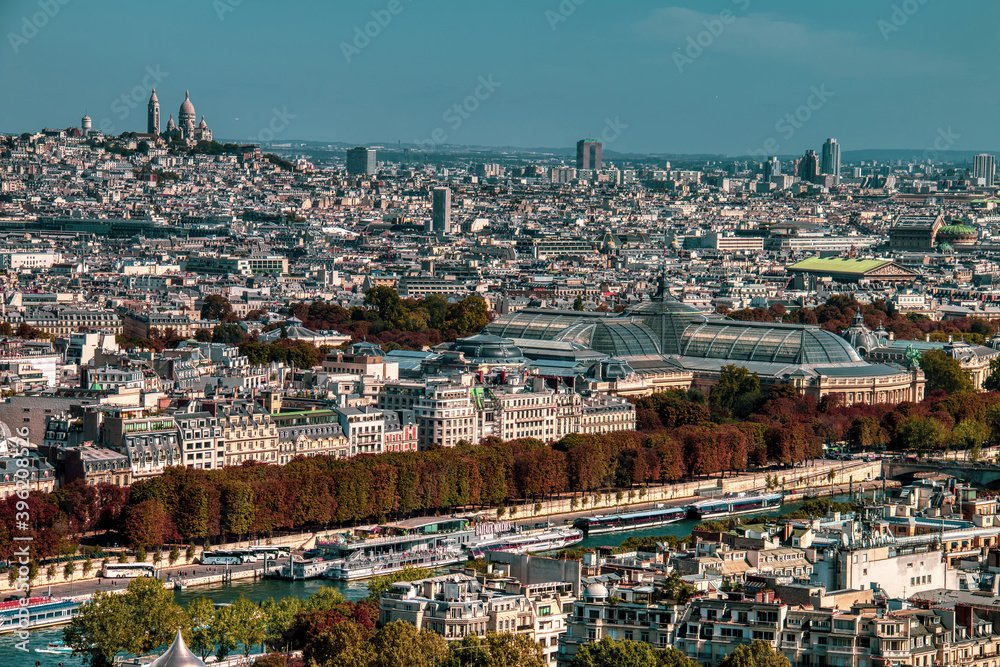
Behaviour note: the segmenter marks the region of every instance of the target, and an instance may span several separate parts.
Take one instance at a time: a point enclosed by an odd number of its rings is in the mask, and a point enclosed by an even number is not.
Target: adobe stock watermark
[[[288,126],[290,121],[297,117],[288,111],[286,106],[281,109],[273,108],[271,118],[267,125],[259,130],[256,135],[249,135],[248,141],[259,143],[267,143],[273,140],[276,135],[284,131]]]
[[[401,0],[389,0],[384,9],[371,11],[372,20],[360,25],[355,26],[353,40],[350,42],[342,41],[339,47],[348,64],[365,49],[381,34],[383,30],[389,26],[395,16],[399,15],[406,8]]]
[[[783,140],[788,141],[807,123],[811,120],[815,113],[819,111],[834,94],[827,88],[825,83],[818,86],[810,86],[810,93],[803,104],[778,119],[774,126],[775,130]],[[781,146],[777,138],[773,136],[765,140],[761,148],[748,150],[747,154],[752,156],[765,157],[778,154]]]
[[[951,125],[946,128],[937,128],[936,136],[929,147],[919,156],[914,156],[913,161],[925,161],[931,164],[936,164],[941,157],[941,153],[952,148],[961,136],[953,131]]]
[[[225,14],[232,12],[242,4],[243,0],[213,0],[212,4],[220,21],[225,21]]]
[[[31,570],[33,537],[31,532],[32,518],[29,512],[30,506],[28,502],[30,491],[31,462],[29,458],[29,451],[26,446],[12,452],[15,459],[15,493],[17,497],[13,539],[14,545],[13,553],[9,561],[9,567],[18,566],[11,572],[17,575],[14,579],[14,589],[24,595],[18,599],[18,609],[13,618],[17,628],[14,632],[19,641],[15,641],[15,649],[26,652],[30,651],[28,644],[30,636],[30,615],[27,606],[30,598],[31,586]],[[23,427],[17,430],[18,437],[28,440],[29,428]]]
[[[549,9],[544,12],[544,16],[548,22],[552,31],[557,30],[558,25],[568,20],[569,16],[573,14],[580,5],[584,4],[587,0],[562,0],[555,10]]]
[[[482,103],[489,99],[502,84],[494,79],[492,74],[478,77],[479,84],[470,95],[449,107],[443,112],[442,119],[452,131],[457,131],[479,108]],[[431,131],[429,139],[423,140],[415,140],[415,144],[424,150],[447,142],[448,134],[442,126]]]
[[[146,109],[152,89],[158,85],[169,76],[169,73],[162,71],[160,65],[145,67],[146,73],[141,82],[130,89],[115,97],[110,106],[111,111],[119,121],[125,121],[136,108]],[[115,135],[116,127],[111,117],[107,116],[93,126],[106,135]]]
[[[674,51],[673,60],[679,73],[683,73],[685,68],[693,63],[705,53],[726,30],[727,26],[734,24],[738,17],[731,9],[724,9],[712,18],[703,20],[702,24],[705,29],[692,36],[688,35],[685,41],[686,45],[682,51]],[[751,0],[730,0],[743,13],[750,7]]]
[[[602,146],[611,144],[615,142],[629,126],[620,121],[620,117],[616,115],[613,120],[610,116],[605,118],[605,124],[600,134],[602,142]]]
[[[62,7],[68,4],[71,0],[38,0],[37,5],[40,10],[29,15],[25,14],[21,19],[20,29],[16,32],[12,31],[8,33],[8,39],[15,54],[32,39],[60,12]]]
[[[883,37],[884,41],[889,41],[890,35],[895,32],[898,32],[909,20],[915,14],[929,1],[927,0],[903,0],[901,3],[891,5],[891,12],[888,19],[879,19],[876,25]]]

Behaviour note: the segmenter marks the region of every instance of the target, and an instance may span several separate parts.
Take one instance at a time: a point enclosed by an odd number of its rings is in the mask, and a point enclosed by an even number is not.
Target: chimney
[[[895,336],[894,332],[889,331],[889,339],[890,341],[894,341],[895,340]]]

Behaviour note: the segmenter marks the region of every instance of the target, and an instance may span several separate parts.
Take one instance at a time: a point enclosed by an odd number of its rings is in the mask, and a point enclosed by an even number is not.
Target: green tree
[[[168,562],[170,566],[174,566],[179,559],[180,555],[179,549],[176,545],[172,545],[168,558]]]
[[[604,637],[598,642],[584,645],[578,648],[570,667],[658,667],[658,659],[657,650],[647,643],[624,639],[615,641],[609,637]]]
[[[309,641],[303,651],[303,657],[307,665],[350,665],[353,657],[363,652],[363,647],[371,637],[371,633],[358,623],[352,620],[346,620],[331,626],[327,626]]]
[[[926,394],[940,389],[949,394],[975,390],[969,377],[963,371],[959,362],[940,349],[933,349],[925,352],[920,359],[920,366],[924,373],[926,380]]]
[[[983,445],[989,434],[988,430],[983,422],[973,419],[967,419],[956,425],[952,431],[949,445],[953,449],[966,452],[966,457],[973,461],[977,461]]]
[[[87,602],[80,606],[79,613],[63,631],[64,640],[76,653],[87,657],[91,667],[104,667],[110,664],[116,654],[123,651],[142,656],[172,641],[177,628],[188,628],[184,612],[173,600],[173,591],[165,589],[161,580],[149,578],[138,578],[131,581],[124,595],[110,594],[99,591]]]
[[[898,438],[904,449],[920,451],[939,448],[947,441],[948,434],[944,426],[936,419],[929,417],[910,417],[899,427]]]
[[[474,635],[469,635],[459,642],[450,643],[451,658],[449,664],[453,667],[544,667],[545,663],[538,643],[523,634],[487,632],[484,638]]]
[[[585,310],[585,305],[582,296],[577,295],[574,301],[573,306],[573,310],[577,311],[581,311]]]
[[[855,449],[869,449],[881,447],[885,444],[885,434],[880,425],[873,417],[863,416],[854,419],[849,428],[846,437],[851,447]]]
[[[303,609],[309,611],[324,611],[332,609],[344,603],[345,599],[338,589],[331,587],[323,586],[307,598],[302,604]]]
[[[244,339],[244,334],[243,330],[239,325],[231,323],[225,323],[214,326],[212,333],[212,342],[233,346],[239,345]]]
[[[760,379],[756,372],[751,374],[746,367],[730,364],[722,367],[719,382],[710,389],[709,400],[712,406],[725,414],[729,414],[733,412],[734,405],[739,401],[745,401],[750,397],[760,397]]]
[[[375,313],[377,318],[385,329],[398,329],[405,315],[405,309],[397,293],[393,288],[386,286],[376,286],[368,291],[364,300],[365,305],[370,307]]]
[[[288,650],[287,642],[285,637],[295,620],[296,615],[303,607],[301,599],[294,596],[288,596],[276,602],[272,599],[266,600],[261,607],[265,615],[267,630],[266,644],[273,650]]]
[[[984,389],[991,392],[1000,391],[1000,358],[995,358],[990,361],[990,373],[984,381],[983,386]]]
[[[660,651],[658,655],[658,667],[700,667],[699,663],[694,661],[677,648],[672,646]]]
[[[233,309],[229,300],[223,296],[218,294],[210,294],[204,299],[201,311],[201,319],[210,320],[218,320],[221,322],[225,322],[233,316]]]
[[[263,645],[267,637],[266,618],[262,609],[242,595],[227,608],[229,615],[229,631],[234,642],[242,647],[244,657],[248,656],[254,645]]]
[[[222,527],[225,532],[241,536],[249,533],[253,525],[255,514],[254,494],[249,484],[241,481],[232,481],[225,486],[222,496]]]
[[[767,643],[758,639],[747,645],[740,645],[730,653],[719,663],[719,667],[791,667],[788,659],[782,654],[776,651]]]
[[[398,667],[403,664],[409,667],[430,667],[442,664],[448,659],[449,651],[447,642],[439,635],[429,629],[417,630],[415,626],[405,621],[395,621],[385,626],[376,633],[369,642],[356,649],[345,651],[335,665],[357,665],[363,667]]]
[[[97,591],[92,598],[80,607],[79,612],[63,630],[63,639],[67,646],[71,647],[76,655],[83,656],[91,667],[110,667],[116,655],[130,649],[133,631],[131,615],[124,596]]]
[[[192,628],[189,648],[204,660],[212,651],[215,645],[214,636],[212,627],[216,617],[216,609],[212,600],[206,597],[198,597],[191,601],[187,608],[187,615]]]

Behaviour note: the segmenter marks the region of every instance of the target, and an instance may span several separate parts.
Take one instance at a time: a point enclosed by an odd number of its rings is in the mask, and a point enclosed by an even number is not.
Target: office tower
[[[775,156],[771,156],[764,164],[763,171],[763,178],[764,182],[770,182],[772,177],[781,174],[781,167],[780,162]]]
[[[376,171],[376,150],[359,146],[347,150],[347,156],[346,165],[347,173],[354,175],[363,175],[374,174]]]
[[[576,168],[581,169],[598,170],[602,168],[602,144],[598,141],[584,139],[577,142],[577,149]]]
[[[818,161],[817,156],[814,150],[809,149],[802,158],[800,158],[797,171],[797,175],[801,180],[811,182],[815,181],[818,173]]]
[[[431,231],[438,235],[449,234],[451,231],[451,222],[450,218],[451,208],[451,190],[447,187],[438,187],[433,189],[432,220],[432,226]]]
[[[154,88],[149,99],[147,107],[147,134],[160,134],[160,109],[158,100]]]
[[[984,178],[986,187],[993,186],[995,178],[995,156],[988,154],[980,154],[975,156],[974,161],[973,178]]]
[[[831,175],[835,177],[835,183],[839,183],[841,174],[840,155],[840,148],[838,142],[833,138],[829,138],[824,144],[822,148],[822,162],[821,173],[825,175]]]

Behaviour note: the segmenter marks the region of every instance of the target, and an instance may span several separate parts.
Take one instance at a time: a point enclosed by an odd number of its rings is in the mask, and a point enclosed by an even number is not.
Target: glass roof
[[[853,364],[862,362],[855,350],[844,340],[832,333],[819,328],[761,323],[738,323],[716,320],[690,326],[684,333],[680,354],[684,356],[693,357],[796,364]]]

